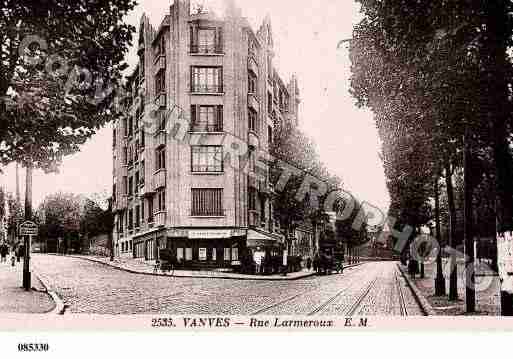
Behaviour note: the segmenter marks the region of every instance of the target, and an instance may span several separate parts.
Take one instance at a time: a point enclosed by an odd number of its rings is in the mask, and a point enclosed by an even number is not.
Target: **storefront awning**
[[[283,243],[283,236],[275,234],[271,234],[262,232],[255,230],[248,230],[247,239],[247,247],[272,246],[277,247]]]

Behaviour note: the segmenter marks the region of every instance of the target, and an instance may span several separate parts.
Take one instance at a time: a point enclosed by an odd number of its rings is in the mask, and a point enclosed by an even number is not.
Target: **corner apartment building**
[[[176,0],[158,28],[154,29],[146,16],[142,16],[139,29],[138,48],[139,64],[128,80],[127,89],[129,94],[125,102],[126,115],[115,123],[113,153],[114,168],[113,191],[115,218],[115,255],[123,257],[133,257],[151,261],[158,257],[159,249],[168,248],[188,267],[226,267],[239,264],[240,257],[259,247],[277,255],[285,242],[273,210],[273,191],[266,168],[259,165],[269,151],[275,125],[279,121],[298,121],[299,91],[296,77],[285,83],[273,68],[273,40],[270,22],[267,18],[256,33],[234,5],[230,2],[222,15],[194,6],[190,1]],[[178,138],[172,134],[178,124],[177,116],[155,116],[155,109],[161,114],[169,111],[188,121],[187,136]],[[233,156],[234,144],[226,138],[236,138],[246,144],[247,152],[243,157]]]

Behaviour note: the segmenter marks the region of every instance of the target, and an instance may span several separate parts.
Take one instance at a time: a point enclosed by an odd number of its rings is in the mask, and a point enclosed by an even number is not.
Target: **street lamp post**
[[[26,183],[25,206],[25,219],[29,222],[32,218],[32,165],[30,162],[26,167]],[[24,247],[25,253],[23,267],[23,287],[26,291],[31,289],[30,257],[30,236],[24,236]]]

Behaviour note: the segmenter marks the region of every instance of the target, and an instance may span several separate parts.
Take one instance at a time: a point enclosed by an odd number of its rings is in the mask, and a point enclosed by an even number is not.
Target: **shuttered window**
[[[194,216],[217,217],[224,216],[223,203],[223,189],[192,189],[192,211],[191,215]]]

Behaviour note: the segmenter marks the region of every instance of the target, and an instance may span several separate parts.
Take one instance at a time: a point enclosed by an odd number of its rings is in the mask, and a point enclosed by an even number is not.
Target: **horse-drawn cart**
[[[173,275],[176,265],[176,258],[172,250],[168,249],[160,249],[159,254],[159,260],[155,270],[159,270],[163,273],[169,273]]]

